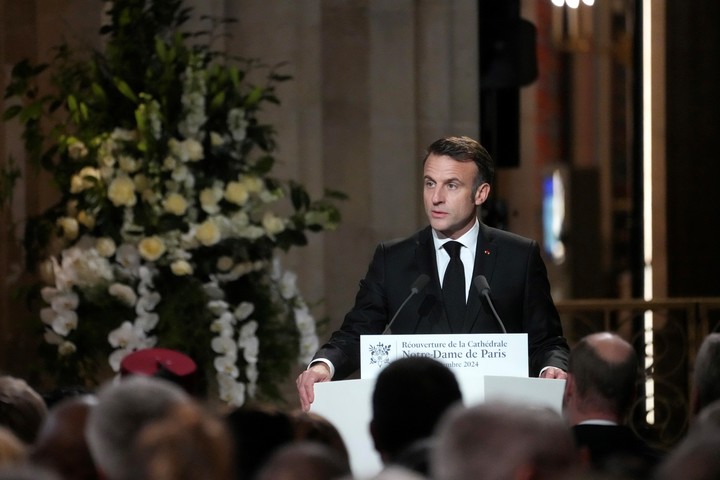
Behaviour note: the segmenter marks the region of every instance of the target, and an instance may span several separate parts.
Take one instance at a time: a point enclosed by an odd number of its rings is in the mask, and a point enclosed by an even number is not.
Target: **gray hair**
[[[124,378],[118,382],[112,382],[105,385],[98,392],[98,403],[89,415],[85,432],[89,448],[98,468],[104,473],[109,480],[124,480],[130,471],[128,459],[132,450],[134,440],[143,427],[154,421],[162,418],[175,406],[191,400],[190,396],[179,386],[168,381],[153,377],[139,375]]]

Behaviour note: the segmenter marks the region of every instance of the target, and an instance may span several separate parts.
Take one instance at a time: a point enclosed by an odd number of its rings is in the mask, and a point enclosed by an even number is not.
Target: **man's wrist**
[[[312,360],[308,366],[307,369],[311,369],[313,366],[318,365],[323,365],[327,367],[329,371],[330,376],[331,380],[334,376],[335,371],[334,366],[330,360],[323,358],[318,358],[313,360]]]

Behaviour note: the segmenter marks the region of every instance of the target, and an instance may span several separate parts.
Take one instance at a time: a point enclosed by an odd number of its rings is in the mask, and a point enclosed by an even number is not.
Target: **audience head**
[[[701,409],[697,414],[694,420],[693,427],[716,427],[720,433],[720,399],[712,402]]]
[[[415,443],[432,435],[438,421],[450,406],[463,401],[459,385],[452,371],[436,360],[425,357],[410,357],[396,360],[382,370],[377,378],[372,396],[372,418],[370,427],[375,447],[385,463],[390,463],[406,449]]]
[[[570,352],[568,374],[563,401],[563,414],[572,426],[586,419],[603,419],[623,424],[635,398],[638,375],[638,358],[632,346],[616,334],[608,332],[601,332],[586,336],[577,343]]]
[[[0,480],[62,480],[56,473],[41,467],[28,464],[24,464],[6,468],[0,468]]]
[[[692,411],[695,415],[706,406],[715,400],[720,399],[720,333],[711,333],[704,339],[696,356],[695,360],[693,378]]]
[[[276,452],[272,454],[255,478],[259,480],[304,480],[308,479],[319,480],[329,480],[349,477],[351,472],[348,462],[334,449],[325,444],[309,441],[301,441],[296,443],[291,443],[279,448]]]
[[[349,453],[345,443],[341,435],[335,426],[326,418],[314,412],[306,412],[299,409],[290,412],[290,417],[292,422],[294,433],[294,440],[297,442],[317,442],[329,446],[343,458],[345,462],[349,464]]]
[[[11,430],[6,427],[0,426],[0,469],[10,466],[19,465],[25,462],[27,458],[27,447]]]
[[[289,414],[273,406],[256,404],[252,405],[247,404],[229,411],[224,418],[233,439],[236,479],[249,479],[253,477],[275,451],[280,447],[294,440],[293,425]]]
[[[501,480],[519,478],[532,478],[537,479],[560,478],[571,475],[577,467],[577,453],[571,433],[559,414],[551,409],[520,404],[502,403],[486,403],[467,408],[460,406],[453,407],[438,426],[436,445],[431,454],[431,477],[435,480],[466,480],[472,478],[482,478],[486,480]]]
[[[194,403],[184,403],[173,408],[166,417],[149,424],[140,431],[132,451],[132,464],[135,472],[132,478],[136,480],[230,480],[233,475],[233,451],[230,436],[223,422]]]
[[[47,407],[43,399],[38,392],[22,379],[3,374],[0,378],[0,425],[6,426],[21,440],[30,446],[35,440],[39,430],[47,414]]]
[[[97,402],[94,395],[84,395],[66,398],[50,408],[47,418],[40,431],[37,440],[32,448],[30,458],[33,463],[52,470],[65,480],[94,480],[99,478],[85,438],[85,429],[90,412]]]
[[[689,480],[717,480],[720,476],[720,434],[716,425],[708,425],[691,429],[687,436],[671,450],[657,469],[654,480],[674,480],[678,479]]]
[[[163,417],[175,406],[192,401],[190,396],[179,386],[165,380],[144,376],[130,376],[121,381],[108,383],[100,389],[97,396],[98,402],[92,410],[87,420],[86,433],[87,442],[97,467],[107,480],[124,480],[128,478],[131,449],[138,433],[150,423]]]

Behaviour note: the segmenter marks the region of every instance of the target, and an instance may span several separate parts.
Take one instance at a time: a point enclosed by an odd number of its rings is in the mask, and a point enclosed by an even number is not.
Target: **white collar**
[[[476,246],[479,233],[479,222],[477,218],[475,218],[475,222],[470,230],[457,239],[454,240],[469,248],[474,251]],[[438,250],[442,249],[444,244],[453,240],[432,229],[433,240],[435,249]]]

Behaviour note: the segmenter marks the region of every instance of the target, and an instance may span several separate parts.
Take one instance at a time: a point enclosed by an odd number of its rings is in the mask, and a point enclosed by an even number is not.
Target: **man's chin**
[[[430,226],[436,231],[444,236],[448,237],[447,233],[449,229],[449,225],[445,222],[436,220],[431,220],[430,222]]]

